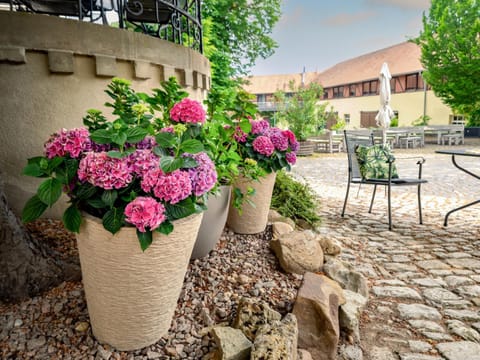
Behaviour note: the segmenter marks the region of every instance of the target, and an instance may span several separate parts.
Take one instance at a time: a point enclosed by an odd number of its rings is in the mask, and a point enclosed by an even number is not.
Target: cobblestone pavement
[[[421,155],[426,158],[423,175],[429,182],[423,186],[422,193],[424,225],[418,224],[418,216],[415,187],[393,188],[392,193],[393,230],[389,232],[386,210],[386,198],[382,190],[378,192],[372,214],[367,211],[373,186],[363,186],[357,194],[358,185],[353,185],[345,217],[340,216],[346,187],[347,173],[347,163],[346,154],[316,154],[312,157],[300,158],[292,172],[304,178],[319,195],[321,200],[322,230],[343,244],[342,259],[354,265],[355,269],[367,277],[370,287],[369,302],[361,320],[361,344],[364,359],[379,360],[475,360],[480,358],[480,204],[450,215],[448,227],[442,226],[446,212],[465,203],[480,198],[480,181],[461,172],[453,166],[449,155],[436,154],[435,150],[446,147],[428,145],[423,149],[395,150],[396,157]],[[400,176],[415,175],[415,160],[398,160]],[[461,157],[457,160],[475,173],[480,174],[480,158]],[[480,148],[480,140],[469,139],[468,143],[453,148]]]

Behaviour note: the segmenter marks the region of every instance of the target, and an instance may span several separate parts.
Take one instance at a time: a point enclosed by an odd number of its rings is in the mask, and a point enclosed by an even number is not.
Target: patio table
[[[479,180],[480,180],[480,176],[466,169],[458,164],[455,157],[458,156],[463,156],[480,157],[480,149],[476,150],[470,150],[461,149],[457,150],[437,150],[436,153],[443,154],[451,155],[452,162],[455,167],[469,175]],[[474,201],[453,209],[448,212],[445,217],[444,222],[444,226],[447,226],[448,222],[448,218],[452,213],[466,208],[476,204],[480,203],[480,199]]]

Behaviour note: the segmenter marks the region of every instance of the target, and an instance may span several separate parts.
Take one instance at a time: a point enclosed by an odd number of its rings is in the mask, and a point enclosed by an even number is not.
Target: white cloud
[[[430,0],[366,0],[367,4],[378,6],[378,5],[385,6],[391,6],[396,7],[401,9],[424,10],[428,10],[430,7]]]

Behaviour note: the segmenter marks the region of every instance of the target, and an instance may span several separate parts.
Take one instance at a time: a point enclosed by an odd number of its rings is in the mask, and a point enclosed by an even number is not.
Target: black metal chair
[[[374,146],[374,137],[372,131],[352,131],[344,130],[345,144],[348,156],[348,181],[345,199],[341,216],[344,217],[348,199],[351,184],[370,185],[374,186],[372,197],[369,209],[369,213],[371,213],[376,192],[377,186],[385,186],[388,200],[388,211],[389,229],[392,230],[391,207],[391,188],[398,186],[417,186],[418,203],[419,213],[419,223],[422,224],[421,191],[421,184],[428,182],[422,178],[422,166],[425,161],[423,157],[409,157],[410,159],[417,158],[418,174],[418,178],[398,178],[392,177],[392,172],[395,160],[393,156],[386,161],[388,164],[388,177],[384,179],[366,179],[362,177],[356,150],[359,145],[370,146]]]

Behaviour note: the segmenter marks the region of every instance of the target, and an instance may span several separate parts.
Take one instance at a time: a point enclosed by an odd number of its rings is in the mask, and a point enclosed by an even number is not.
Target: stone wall
[[[107,116],[111,111],[103,105],[109,99],[104,90],[114,76],[130,80],[135,91],[148,92],[170,77],[175,76],[192,98],[201,101],[205,98],[210,85],[210,65],[205,57],[192,49],[142,34],[111,27],[51,16],[14,12],[0,11],[0,163],[0,169],[10,205],[18,215],[26,201],[36,190],[39,180],[20,175],[28,157],[41,155],[43,144],[51,134],[61,128],[81,127],[86,110],[93,108],[103,110]],[[62,206],[46,214],[55,217],[61,214]]]

